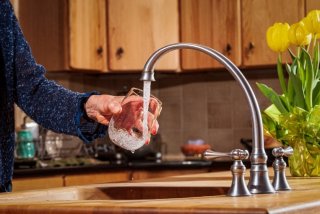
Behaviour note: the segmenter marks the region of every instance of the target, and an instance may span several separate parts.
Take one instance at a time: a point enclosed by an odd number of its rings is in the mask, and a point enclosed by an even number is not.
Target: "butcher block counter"
[[[176,176],[158,179],[151,179],[128,182],[100,184],[70,187],[66,187],[32,191],[24,191],[16,193],[4,193],[0,194],[0,214],[5,212],[22,214],[49,213],[127,213],[131,214],[136,213],[197,213],[201,214],[210,213],[317,213],[320,208],[320,178],[301,178],[288,176],[288,181],[292,188],[292,191],[286,191],[273,194],[261,194],[243,197],[230,197],[225,195],[229,188],[231,183],[231,175],[230,171],[223,171],[190,175]],[[247,181],[249,172],[247,169],[246,179]]]

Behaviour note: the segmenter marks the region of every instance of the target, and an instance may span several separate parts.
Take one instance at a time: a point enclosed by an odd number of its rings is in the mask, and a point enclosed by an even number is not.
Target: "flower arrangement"
[[[281,88],[281,93],[279,94],[265,84],[257,83],[258,88],[272,103],[269,107],[262,112],[263,123],[265,134],[274,138],[285,145],[291,145],[294,149],[294,154],[289,159],[289,163],[290,171],[293,176],[320,176],[320,77],[319,64],[320,58],[319,54],[320,20],[320,10],[313,10],[306,15],[302,20],[290,26],[288,23],[276,23],[267,30],[266,37],[269,48],[278,53],[277,68],[277,73]],[[292,60],[291,64],[287,63],[283,66],[282,59],[282,52],[288,51]],[[296,48],[295,54],[288,46]]]

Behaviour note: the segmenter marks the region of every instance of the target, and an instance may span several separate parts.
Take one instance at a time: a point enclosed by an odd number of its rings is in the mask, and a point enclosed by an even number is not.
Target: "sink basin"
[[[1,202],[17,200],[32,201],[58,201],[65,200],[63,201],[90,200],[132,200],[155,199],[181,198],[188,197],[214,196],[215,195],[225,195],[229,188],[227,187],[219,187],[197,186],[193,187],[185,186],[92,186],[90,187],[77,187],[61,188],[43,191],[27,191],[14,194],[7,195],[7,197],[0,199]]]
[[[79,193],[80,198],[77,199],[82,200],[130,200],[153,199],[177,198],[192,197],[210,196],[217,195],[221,195],[226,194],[229,188],[225,187],[168,187],[146,186],[136,186],[132,187],[111,187],[91,189],[82,189]]]

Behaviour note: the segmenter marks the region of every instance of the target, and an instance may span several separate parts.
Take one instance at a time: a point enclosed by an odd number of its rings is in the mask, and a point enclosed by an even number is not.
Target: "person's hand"
[[[124,96],[99,95],[91,95],[87,101],[84,106],[84,108],[88,117],[104,125],[108,125],[111,118],[114,115],[120,114],[122,110],[121,103],[122,99],[123,100]]]
[[[137,134],[141,134],[142,136],[143,130],[143,98],[139,96],[129,96],[123,100],[122,105],[122,111],[121,113],[114,116],[114,120],[115,122],[114,126],[117,128],[125,129],[128,133],[132,135],[134,131],[136,135]],[[155,135],[157,132],[159,126],[154,114],[158,114],[161,112],[157,112],[158,106],[158,102],[154,99],[150,99],[148,117],[148,127],[150,131],[151,134]]]
[[[99,95],[91,95],[87,101],[84,106],[86,113],[89,118],[94,120],[101,124],[108,125],[113,115],[122,122],[118,125],[128,130],[134,127],[142,132],[141,114],[141,110],[143,107],[143,99],[138,97],[132,99],[132,98],[126,100],[122,103],[124,96]],[[157,133],[159,125],[157,120],[153,119],[153,115],[149,113],[148,118],[148,124],[150,132],[154,135]],[[150,103],[150,108],[156,108],[156,107],[151,98]],[[126,119],[121,117],[123,115],[129,115]]]

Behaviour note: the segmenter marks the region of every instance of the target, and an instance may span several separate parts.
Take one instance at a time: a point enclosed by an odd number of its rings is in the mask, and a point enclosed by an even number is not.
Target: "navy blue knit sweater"
[[[15,142],[14,127],[14,102],[28,115],[39,124],[48,129],[67,134],[79,136],[83,141],[88,142],[105,134],[106,127],[93,121],[87,120],[84,118],[83,104],[92,93],[83,94],[70,91],[45,78],[45,68],[35,62],[30,49],[22,33],[9,0],[0,0],[0,192],[7,191],[11,191],[11,185],[14,157],[14,146]]]

